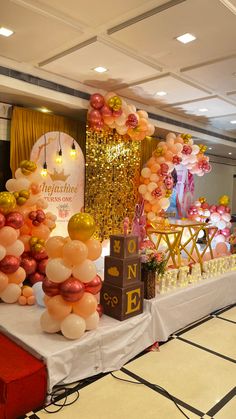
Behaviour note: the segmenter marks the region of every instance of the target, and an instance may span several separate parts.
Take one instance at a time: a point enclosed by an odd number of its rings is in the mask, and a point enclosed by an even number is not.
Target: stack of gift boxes
[[[110,238],[110,256],[105,257],[104,281],[101,293],[101,304],[103,305],[104,313],[111,317],[115,318],[119,320],[123,320],[136,315],[142,313],[143,309],[143,284],[141,281],[141,261],[138,252],[138,237],[131,235],[112,235]]]

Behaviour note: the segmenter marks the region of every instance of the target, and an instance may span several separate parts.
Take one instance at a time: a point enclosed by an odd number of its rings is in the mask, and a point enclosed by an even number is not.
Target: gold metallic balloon
[[[34,172],[37,168],[37,166],[35,162],[27,160],[23,160],[20,164],[21,172],[26,176],[28,176]]]
[[[9,192],[0,192],[0,212],[4,214],[6,214],[10,212],[15,208],[16,204],[16,200],[13,194]]]
[[[230,200],[228,195],[224,195],[220,197],[219,200],[219,204],[225,206],[227,206],[229,204]]]
[[[95,230],[95,222],[93,218],[90,214],[84,213],[78,213],[73,215],[70,219],[68,223],[68,232],[71,239],[74,240],[87,241],[93,234]]]

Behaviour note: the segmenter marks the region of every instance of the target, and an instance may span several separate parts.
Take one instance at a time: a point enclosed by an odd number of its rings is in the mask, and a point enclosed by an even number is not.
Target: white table
[[[166,341],[170,334],[192,322],[197,320],[215,310],[236,302],[236,272],[231,272],[214,279],[204,280],[187,288],[177,289],[164,295],[159,295],[154,299],[145,301],[144,308],[144,313],[122,322],[108,317],[104,315],[101,319],[99,326],[96,330],[87,332],[77,341],[69,341],[59,334],[50,335],[42,332],[39,321],[43,309],[36,306],[23,307],[16,304],[11,305],[0,303],[0,330],[7,334],[20,345],[39,358],[45,361],[48,371],[48,390],[50,391],[54,385],[62,382],[67,383],[95,375],[101,372],[107,372],[118,369],[140,352],[157,341]]]

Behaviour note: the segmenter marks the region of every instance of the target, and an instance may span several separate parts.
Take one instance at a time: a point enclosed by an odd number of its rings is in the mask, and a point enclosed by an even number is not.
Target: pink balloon
[[[11,246],[17,239],[17,233],[15,229],[11,227],[7,226],[4,226],[4,227],[0,229],[0,244],[3,246]]]
[[[223,228],[225,229],[221,230],[221,235],[222,233],[225,237],[229,237],[230,235],[230,229],[228,228]]]
[[[93,108],[97,110],[102,108],[104,106],[105,102],[104,98],[101,94],[97,93],[93,94],[92,94],[90,98],[90,104]]]

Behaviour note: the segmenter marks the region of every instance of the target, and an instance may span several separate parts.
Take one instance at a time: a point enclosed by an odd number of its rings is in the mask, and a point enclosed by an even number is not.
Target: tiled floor
[[[44,419],[49,418],[66,419],[178,419],[182,417],[195,418],[236,419],[236,306],[220,311],[189,327],[176,333],[168,342],[160,346],[160,352],[148,352],[124,366],[121,370],[114,372],[115,376],[123,380],[130,380],[132,383],[115,379],[110,373],[105,376],[79,389],[79,397],[76,402],[51,415],[43,410],[29,413],[26,417]],[[77,393],[72,393],[68,398],[66,403],[71,402],[75,399]],[[51,411],[56,411],[58,407],[51,405],[46,408]],[[183,412],[182,414],[174,403],[173,398]],[[167,390],[172,396],[172,400],[168,397]],[[63,403],[62,399],[57,403]],[[165,390],[158,387],[162,386]]]

